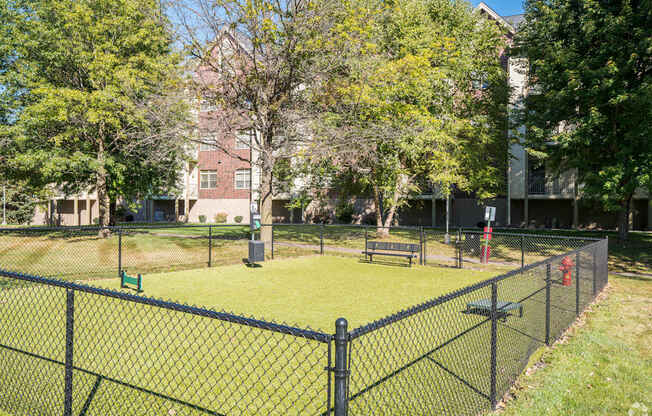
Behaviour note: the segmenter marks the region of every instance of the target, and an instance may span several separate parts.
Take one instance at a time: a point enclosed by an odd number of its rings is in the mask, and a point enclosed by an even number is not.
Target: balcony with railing
[[[528,178],[528,195],[545,195],[547,190],[546,181],[545,175],[537,175],[531,174]]]
[[[556,196],[571,197],[573,194],[573,189],[572,178],[562,175],[554,176],[554,177],[537,174],[531,174],[528,178],[528,194],[531,196]]]

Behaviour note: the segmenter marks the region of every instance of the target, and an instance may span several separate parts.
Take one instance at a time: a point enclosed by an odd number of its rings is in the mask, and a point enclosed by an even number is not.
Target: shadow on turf
[[[264,267],[260,264],[258,263],[250,263],[248,259],[244,258],[243,257],[242,261],[245,266],[251,268],[260,268]]]
[[[410,264],[406,262],[407,263],[394,262],[396,261],[382,260],[378,261],[378,260],[373,261],[362,259],[360,259],[358,263],[375,264],[394,266],[401,267],[405,267],[409,268]]]
[[[226,415],[198,405],[157,392],[110,377],[106,376],[94,371],[89,370],[73,365],[72,369],[95,377],[96,379],[94,384],[90,391],[88,396],[85,401],[80,416],[84,416],[90,407],[99,389],[100,385],[103,381],[116,384],[142,393],[149,394],[157,398],[169,401],[199,411],[199,412],[216,416],[226,416]],[[0,348],[17,353],[22,354],[28,357],[58,365],[65,367],[66,363],[54,359],[6,345],[0,343]]]

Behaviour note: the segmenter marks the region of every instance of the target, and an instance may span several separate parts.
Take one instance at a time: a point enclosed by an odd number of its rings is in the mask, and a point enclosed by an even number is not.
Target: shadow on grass
[[[95,377],[95,382],[85,402],[80,415],[85,415],[90,407],[96,395],[102,381],[113,383],[132,389],[139,392],[148,394],[154,397],[184,406],[203,413],[218,416],[225,416],[225,415],[201,406],[179,399],[157,392],[135,385],[82,368],[73,365],[72,369]],[[0,344],[0,348],[12,352],[21,354],[27,358],[36,359],[65,367],[65,363],[57,360],[27,351],[22,350],[11,346]]]

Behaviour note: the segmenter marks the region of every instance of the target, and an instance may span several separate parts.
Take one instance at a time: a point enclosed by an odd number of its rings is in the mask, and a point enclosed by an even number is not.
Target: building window
[[[236,135],[236,139],[235,148],[237,150],[245,150],[249,149],[252,142],[253,136],[253,130],[249,129],[239,131]]]
[[[205,171],[200,171],[200,189],[215,189],[217,186],[217,171],[213,170],[207,170]]]
[[[203,137],[202,139],[201,137],[200,147],[200,151],[212,151],[217,150],[217,144],[216,146],[217,140],[213,137]]]
[[[235,189],[250,189],[251,173],[251,169],[239,169],[235,171]]]

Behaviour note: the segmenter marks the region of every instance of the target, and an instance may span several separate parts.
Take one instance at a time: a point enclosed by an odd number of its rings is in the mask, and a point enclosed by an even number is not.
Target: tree
[[[648,1],[626,0],[611,2],[592,0],[580,2],[568,0],[536,0],[526,4],[526,20],[519,30],[515,52],[529,60],[528,77],[532,93],[527,97],[522,118],[527,128],[526,144],[533,150],[545,154],[551,165],[559,171],[575,168],[583,197],[599,201],[605,209],[619,213],[618,229],[620,240],[626,240],[629,229],[629,214],[633,197],[638,189],[652,189],[652,11]]]
[[[0,192],[4,192],[6,215],[6,220],[8,224],[29,224],[33,219],[35,210],[40,200],[39,196],[25,191],[24,184],[13,184],[9,185],[0,185]]]
[[[94,188],[97,192],[100,211],[100,225],[105,226],[110,223],[110,203],[121,197],[129,200],[174,190],[184,155],[184,136],[187,130],[187,106],[181,97],[182,83],[179,54],[174,52],[169,25],[157,0],[0,0],[0,84],[4,89],[0,103],[7,122],[0,130],[0,136],[12,151],[8,161],[12,168],[12,176],[27,181],[29,186],[44,188],[51,183],[67,195]]]
[[[492,196],[500,187],[505,159],[506,149],[505,131],[507,86],[499,55],[504,43],[498,26],[473,13],[466,3],[443,0],[373,1],[352,0],[343,2],[339,24],[333,28],[326,46],[340,57],[341,65],[314,93],[315,132],[321,143],[313,147],[312,158],[330,160],[344,172],[354,170],[357,180],[369,187],[375,203],[378,232],[385,235],[399,207],[408,203],[408,195],[425,191],[433,184],[446,196],[454,183],[460,190],[476,190],[481,197]]]
[[[234,135],[245,129],[255,131],[251,141],[253,171],[260,173],[260,207],[262,223],[272,223],[272,198],[277,191],[274,178],[280,167],[295,156],[307,139],[304,128],[306,122],[303,107],[305,87],[313,84],[318,75],[314,70],[314,59],[319,53],[319,42],[330,23],[325,12],[332,2],[307,0],[177,0],[175,10],[186,49],[197,66],[197,94],[205,104],[216,109],[210,115],[223,135]],[[220,139],[214,145],[235,158],[249,161],[237,154]],[[263,227],[261,237],[265,242],[271,238],[271,229]]]

